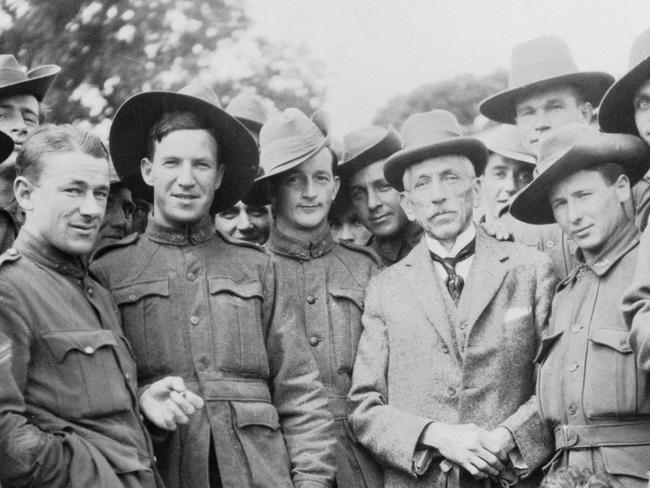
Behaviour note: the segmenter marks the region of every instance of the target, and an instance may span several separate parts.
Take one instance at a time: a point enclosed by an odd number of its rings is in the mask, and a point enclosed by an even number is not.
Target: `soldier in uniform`
[[[99,230],[95,246],[95,250],[108,243],[118,241],[122,239],[132,232],[133,215],[135,210],[135,204],[133,200],[131,192],[127,187],[123,185],[112,164],[110,165],[110,191],[107,202],[105,215]]]
[[[109,189],[108,153],[100,140],[71,126],[42,126],[27,139],[16,163],[15,197],[26,214],[25,222],[14,244],[0,258],[0,332],[11,340],[13,351],[12,378],[7,380],[8,368],[2,367],[2,401],[0,405],[0,480],[5,488],[28,486],[50,487],[73,486],[153,488],[163,486],[154,466],[152,447],[140,411],[158,428],[175,429],[178,422],[188,422],[187,416],[203,405],[201,399],[186,391],[181,379],[161,375],[144,391],[137,390],[134,360],[109,293],[88,274],[82,258],[91,250],[103,216]],[[7,349],[0,356],[6,359]]]
[[[328,215],[328,221],[334,240],[351,244],[366,246],[370,244],[372,240],[372,234],[364,225],[359,217],[355,207],[352,205],[348,190],[345,186],[341,185]]]
[[[329,407],[337,425],[337,487],[376,487],[382,482],[378,468],[362,447],[349,437],[346,425],[346,397],[350,386],[353,366],[360,334],[364,292],[369,279],[378,269],[379,261],[369,249],[333,240],[327,217],[339,187],[339,180],[334,172],[338,160],[331,147],[326,127],[320,127],[298,109],[289,109],[270,119],[263,127],[260,135],[262,176],[258,178],[247,199],[253,199],[255,204],[271,203],[275,219],[267,246],[277,265],[279,286],[291,302],[302,321],[297,324],[305,326],[298,331],[308,340],[329,397]]]
[[[337,169],[337,173],[350,194],[352,204],[362,222],[372,234],[371,246],[382,259],[384,265],[388,266],[404,258],[419,241],[422,235],[422,229],[416,224],[408,219],[400,205],[400,195],[386,180],[383,173],[383,167],[387,158],[401,149],[401,140],[398,133],[391,126],[387,129],[372,126],[345,134],[343,141],[343,158]]]
[[[145,386],[166,374],[181,375],[190,389],[205,399],[207,408],[178,430],[156,440],[155,448],[163,478],[168,486],[194,488],[217,487],[229,488],[276,487],[324,488],[332,485],[334,476],[333,423],[316,365],[301,329],[301,317],[278,292],[275,267],[263,249],[254,244],[234,241],[215,231],[210,215],[230,207],[245,195],[257,172],[259,157],[255,142],[240,123],[220,108],[216,95],[209,89],[195,83],[178,92],[143,92],[128,99],[118,111],[110,131],[110,151],[119,176],[135,196],[153,200],[153,210],[144,235],[133,235],[98,252],[91,269],[110,290],[119,307],[125,332],[136,356],[139,380]]]
[[[573,466],[606,472],[628,487],[647,487],[650,461],[650,394],[648,390],[647,366],[642,354],[634,354],[630,346],[630,334],[620,307],[621,297],[634,272],[639,254],[639,229],[635,226],[630,187],[642,177],[650,165],[650,148],[635,136],[619,134],[603,134],[583,124],[571,124],[559,128],[542,143],[538,165],[540,172],[533,182],[518,195],[511,205],[512,216],[531,224],[546,224],[556,221],[578,246],[578,264],[558,287],[553,302],[548,334],[543,340],[535,362],[539,364],[537,395],[540,414],[555,428],[555,455],[549,465],[552,471],[564,466]],[[639,326],[647,330],[647,323],[639,322]]]
[[[3,54],[0,58],[0,130],[8,134],[14,140],[14,150],[11,156],[0,167],[0,254],[12,245],[24,220],[24,213],[15,200],[13,190],[13,182],[15,175],[15,163],[17,155],[28,135],[39,125],[41,117],[41,102],[54,82],[61,69],[55,65],[42,65],[25,72],[13,55]]]

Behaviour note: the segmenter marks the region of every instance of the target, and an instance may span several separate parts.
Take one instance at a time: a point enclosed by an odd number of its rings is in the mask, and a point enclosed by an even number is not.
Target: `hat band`
[[[314,127],[313,133],[309,134],[286,138],[278,140],[263,147],[260,157],[261,163],[266,175],[274,172],[279,168],[315,151],[325,146],[329,146],[330,140],[328,136],[324,137],[320,131]]]

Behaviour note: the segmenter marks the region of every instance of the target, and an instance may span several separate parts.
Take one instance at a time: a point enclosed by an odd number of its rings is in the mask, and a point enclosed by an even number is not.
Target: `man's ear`
[[[481,205],[481,195],[483,179],[483,175],[472,179],[473,204],[473,208],[479,208]]]
[[[33,198],[34,186],[28,179],[23,176],[17,176],[15,179],[13,184],[15,197],[17,202],[22,209],[27,212],[33,210],[34,206]]]
[[[217,173],[215,183],[215,189],[217,189],[221,186],[225,172],[225,164],[221,163],[217,163]]]
[[[578,106],[579,110],[579,111],[583,118],[585,123],[590,125],[593,117],[594,111],[593,107],[590,102],[586,101]]]
[[[631,199],[631,188],[630,181],[627,175],[621,174],[617,179],[614,185],[619,202],[623,203]]]
[[[410,200],[406,191],[402,191],[400,194],[400,204],[403,210],[407,217],[411,221],[415,221],[415,216],[412,207],[412,203]]]
[[[153,162],[146,157],[141,159],[141,174],[144,181],[148,186],[153,186],[152,170]]]

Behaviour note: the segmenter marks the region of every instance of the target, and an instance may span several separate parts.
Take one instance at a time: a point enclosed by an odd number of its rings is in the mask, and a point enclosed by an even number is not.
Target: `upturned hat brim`
[[[604,72],[578,72],[550,78],[500,92],[487,98],[479,104],[479,112],[489,119],[502,123],[511,124],[516,124],[516,103],[529,92],[557,85],[572,85],[579,88],[587,101],[595,108],[599,105],[604,94],[614,81],[612,76]]]
[[[510,213],[517,219],[530,224],[540,225],[549,224],[556,222],[550,202],[548,194],[551,187],[570,175],[582,170],[609,163],[621,164],[632,186],[642,178],[650,166],[650,147],[643,141],[637,137],[625,134],[599,134],[595,137],[587,137],[580,140],[566,150],[557,155],[548,165],[546,169],[522,190],[515,198],[510,206]]]
[[[219,149],[219,162],[225,166],[225,170],[221,185],[217,190],[210,210],[213,214],[231,207],[246,194],[255,177],[258,168],[259,160],[257,145],[244,126],[233,117],[218,107],[200,98],[180,93],[164,91],[152,91],[137,94],[126,100],[118,110],[110,129],[109,144],[112,159],[121,180],[134,195],[150,202],[153,202],[153,189],[142,180],[140,165],[141,159],[147,156],[147,143],[150,129],[165,113],[178,112],[191,112],[201,117],[214,129]]]
[[[14,144],[13,140],[10,136],[5,133],[0,131],[0,165],[11,155],[14,149]]]
[[[634,135],[639,135],[635,120],[634,97],[636,91],[646,82],[650,80],[650,57],[648,57],[623,76],[611,86],[604,96],[601,105],[598,118],[601,129],[606,132],[613,133],[622,133]]]
[[[60,66],[54,65],[43,65],[29,71],[26,76],[29,78],[2,85],[0,85],[0,98],[17,95],[30,94],[34,96],[38,102],[41,102],[51,87],[61,70]]]
[[[407,167],[413,164],[429,158],[451,155],[455,155],[466,156],[472,163],[475,169],[477,175],[481,174],[485,167],[488,156],[488,152],[486,146],[479,140],[475,138],[458,136],[433,144],[401,150],[389,157],[384,166],[384,175],[387,181],[395,188],[399,191],[404,191],[403,180],[403,176]]]

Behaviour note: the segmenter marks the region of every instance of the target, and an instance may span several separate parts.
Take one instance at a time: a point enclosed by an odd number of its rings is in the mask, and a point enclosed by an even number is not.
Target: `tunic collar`
[[[72,276],[76,278],[82,278],[86,273],[86,267],[83,259],[79,256],[72,256],[55,247],[50,243],[39,237],[33,235],[23,228],[20,232],[14,244],[15,250],[35,262],[63,274]]]
[[[586,262],[582,250],[578,249],[576,256],[579,262],[593,271],[597,276],[601,277],[607,273],[619,260],[638,244],[640,233],[633,220],[630,220],[614,237],[607,242],[599,254],[591,262]]]
[[[199,221],[192,225],[184,226],[177,228],[173,228],[165,226],[155,221],[154,215],[150,213],[145,235],[155,242],[180,246],[186,246],[199,244],[211,239],[215,232],[211,217],[207,214]]]
[[[396,262],[409,252],[418,244],[423,233],[422,228],[418,225],[413,225],[406,236],[400,235],[394,239],[381,239],[376,236],[372,237],[371,242],[372,246],[382,258],[391,262]]]
[[[322,232],[312,240],[308,242],[295,239],[285,234],[278,230],[276,225],[274,224],[271,229],[270,235],[266,247],[275,253],[304,260],[308,260],[322,256],[331,250],[334,243],[329,226],[326,226]]]

